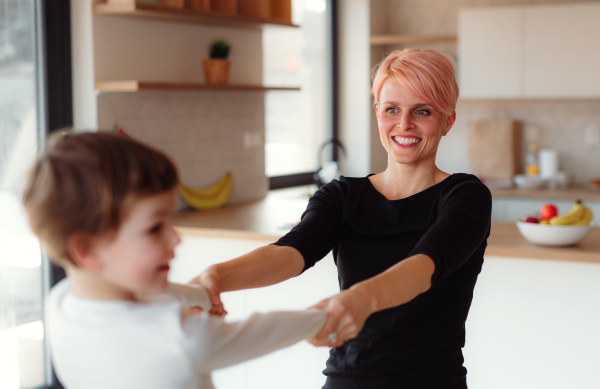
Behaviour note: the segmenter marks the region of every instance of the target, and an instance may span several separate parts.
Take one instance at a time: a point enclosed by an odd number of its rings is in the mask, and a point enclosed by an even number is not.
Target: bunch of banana
[[[571,210],[567,213],[563,215],[554,217],[549,220],[549,225],[589,225],[591,221],[593,216],[592,212],[589,208],[585,207],[582,201],[578,199],[574,204]]]
[[[180,183],[179,184],[179,192],[186,203],[198,210],[219,208],[228,200],[231,190],[232,180],[232,176],[230,172],[227,172],[218,182],[210,187],[202,189],[191,188]]]

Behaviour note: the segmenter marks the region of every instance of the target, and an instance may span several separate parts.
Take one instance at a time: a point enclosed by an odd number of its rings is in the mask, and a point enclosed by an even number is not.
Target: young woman
[[[333,346],[324,374],[328,376],[324,389],[423,388],[466,388],[466,371],[461,350],[465,341],[465,324],[477,277],[481,269],[490,228],[491,193],[476,177],[466,174],[449,174],[438,169],[435,163],[436,153],[442,137],[448,134],[454,122],[458,88],[452,63],[443,55],[434,51],[405,50],[392,52],[377,68],[373,83],[376,113],[381,141],[388,154],[388,169],[378,174],[357,178],[342,177],[322,187],[310,201],[300,223],[290,232],[273,245],[263,247],[241,257],[211,267],[192,281],[208,288],[216,305],[221,292],[270,285],[298,275],[312,266],[332,250],[337,267],[341,293],[316,304],[330,314],[324,328],[310,341],[314,344]]]

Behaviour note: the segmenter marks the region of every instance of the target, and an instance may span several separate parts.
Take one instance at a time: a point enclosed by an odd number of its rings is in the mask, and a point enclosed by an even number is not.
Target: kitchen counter
[[[594,190],[583,187],[575,187],[561,190],[528,190],[513,188],[490,188],[493,198],[506,198],[529,199],[565,200],[569,200],[573,201],[579,199],[586,201],[595,201],[600,202],[600,190]]]
[[[218,209],[199,212],[181,212],[176,215],[175,224],[182,235],[241,239],[261,240],[272,242],[285,234],[298,221],[308,202],[309,196],[314,191],[314,187],[302,187],[271,191],[265,199],[255,202],[228,206]],[[515,223],[493,221],[486,254],[492,256],[570,261],[600,263],[600,228],[593,228],[589,235],[577,245],[572,247],[544,247],[527,242],[519,233]]]

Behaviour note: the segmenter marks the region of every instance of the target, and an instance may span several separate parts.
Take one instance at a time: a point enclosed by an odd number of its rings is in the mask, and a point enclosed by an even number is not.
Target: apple
[[[531,216],[527,216],[521,220],[524,222],[531,223],[540,223],[540,221],[537,217]]]
[[[557,207],[553,204],[549,203],[543,205],[540,209],[540,215],[542,220],[548,220],[558,215],[558,211]]]

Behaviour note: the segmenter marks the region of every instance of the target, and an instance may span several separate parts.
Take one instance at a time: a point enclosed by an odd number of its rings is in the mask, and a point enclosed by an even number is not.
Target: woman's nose
[[[403,113],[398,123],[398,128],[403,131],[407,131],[411,129],[413,127],[413,123],[409,114],[410,113]]]

